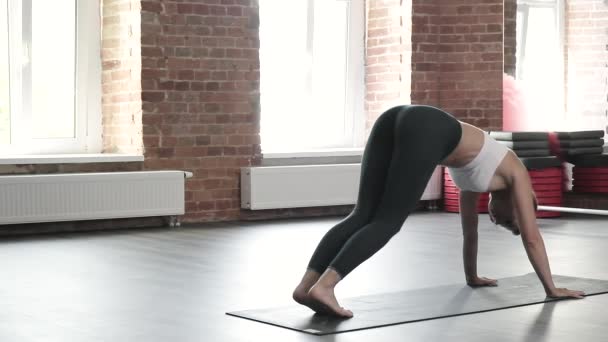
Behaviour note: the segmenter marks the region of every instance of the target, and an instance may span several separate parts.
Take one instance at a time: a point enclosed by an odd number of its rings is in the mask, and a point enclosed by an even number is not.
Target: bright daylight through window
[[[8,15],[7,0],[0,0],[0,146],[10,143],[10,122],[10,111],[9,88],[9,65],[8,42]]]
[[[564,15],[563,10],[563,0],[518,0],[517,27],[517,77],[524,88],[526,96],[526,112],[531,114],[526,116],[526,128],[539,130],[548,129],[561,129],[560,124],[565,115],[565,96],[563,38]]]
[[[101,76],[87,70],[100,61],[86,59],[93,54],[90,49],[96,49],[98,56],[99,32],[99,5],[94,2],[71,0],[0,0],[0,43],[2,47],[0,57],[0,150],[4,154],[69,153],[88,152],[87,145],[91,140],[87,140],[87,115],[100,115],[98,110],[89,111],[87,100],[89,93],[87,82],[98,85]]]
[[[364,25],[362,0],[260,0],[261,122],[262,151],[281,152],[291,152],[333,148],[350,148],[360,146],[363,133],[363,29]]]

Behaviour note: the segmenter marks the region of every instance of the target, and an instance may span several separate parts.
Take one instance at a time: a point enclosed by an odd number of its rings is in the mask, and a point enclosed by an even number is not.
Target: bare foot
[[[295,289],[292,295],[293,298],[297,303],[308,306],[308,293],[312,286],[317,282],[321,275],[317,272],[310,269],[307,269],[301,281]]]
[[[297,286],[292,295],[293,299],[298,303],[307,306],[308,302],[308,291],[310,290],[310,286],[306,286],[302,283]]]
[[[305,305],[309,307],[314,311],[319,314],[335,316],[346,318],[354,317],[352,311],[342,308],[337,301],[333,289],[317,285],[313,286],[308,293],[307,302]]]

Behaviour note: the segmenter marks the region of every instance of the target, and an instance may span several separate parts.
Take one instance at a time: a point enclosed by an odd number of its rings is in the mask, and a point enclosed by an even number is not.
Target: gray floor
[[[228,316],[224,312],[289,304],[292,287],[299,279],[311,252],[321,236],[338,218],[230,224],[170,230],[134,230],[125,232],[73,234],[7,239],[0,241],[0,341],[238,341],[488,341],[601,341],[608,335],[608,294],[590,297],[580,301],[568,301],[320,337],[309,335]],[[338,297],[357,296],[463,282],[459,220],[456,214],[418,213],[409,218],[402,231],[380,252],[352,273],[338,288]],[[605,217],[540,220],[554,273],[582,277],[608,279],[608,225]],[[519,239],[492,225],[485,216],[481,218],[479,268],[481,275],[500,278],[525,274],[532,271]]]

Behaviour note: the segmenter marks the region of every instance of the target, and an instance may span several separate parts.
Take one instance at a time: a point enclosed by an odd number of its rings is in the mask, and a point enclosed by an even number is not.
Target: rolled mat
[[[525,167],[529,170],[540,170],[544,169],[561,167],[562,163],[560,159],[551,155],[550,157],[527,157],[529,158],[524,157],[520,158]],[[561,175],[561,168],[559,171]]]
[[[587,155],[602,155],[603,151],[603,146],[598,146],[600,147],[590,147],[562,148],[561,151],[566,157],[567,158],[570,156]],[[570,163],[570,159],[567,159],[569,161]]]
[[[551,151],[548,149],[516,149],[518,150],[513,150],[518,157],[547,157],[551,156]]]
[[[604,131],[602,130],[588,130],[584,131],[573,131],[569,132],[559,131],[555,132],[560,140],[563,139],[584,139],[603,138],[604,136]]]
[[[530,141],[516,141],[496,140],[501,144],[513,150],[518,149],[516,150],[537,149],[549,149],[549,145],[548,141],[544,140]]]
[[[516,132],[496,131],[492,131],[488,134],[496,140],[507,141],[529,141],[544,140],[544,141],[548,140],[548,132]]]
[[[563,148],[587,147],[599,147],[597,146],[603,147],[604,145],[604,139],[559,139],[560,146]]]

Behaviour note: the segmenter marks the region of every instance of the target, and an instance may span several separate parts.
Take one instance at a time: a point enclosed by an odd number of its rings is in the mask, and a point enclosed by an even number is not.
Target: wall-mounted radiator
[[[330,165],[273,166],[261,167],[246,167],[241,169],[241,207],[252,210],[303,207],[340,205],[355,204],[357,196],[360,174],[360,164],[332,164]],[[425,190],[422,200],[435,200],[442,198],[442,172],[439,166],[435,171]]]
[[[174,216],[184,214],[184,178],[192,175],[181,171],[144,171],[134,172],[86,173],[0,176],[0,224],[8,224],[101,219],[159,216]]]

